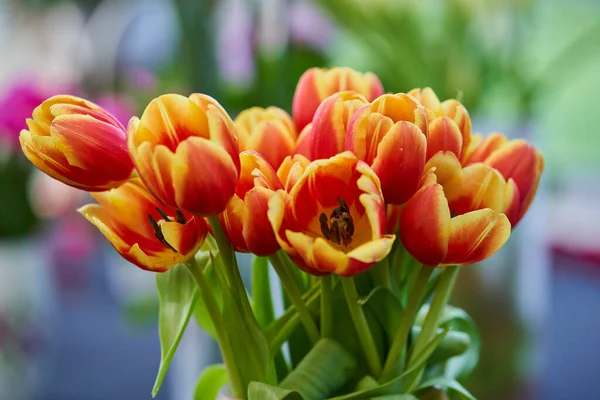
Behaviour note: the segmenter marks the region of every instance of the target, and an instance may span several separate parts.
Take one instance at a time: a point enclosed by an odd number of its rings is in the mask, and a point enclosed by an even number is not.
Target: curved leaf
[[[444,375],[454,379],[461,379],[469,375],[477,365],[479,358],[481,339],[479,332],[472,318],[463,310],[459,308],[450,306],[446,306],[440,320],[440,327],[447,327],[454,331],[463,333],[469,336],[470,343],[467,350],[461,354],[450,358],[446,363]],[[421,324],[428,311],[428,305],[421,308],[417,317],[417,324]]]
[[[222,364],[215,364],[204,368],[199,377],[194,392],[194,400],[215,400],[221,389],[222,388],[229,383],[226,367]]]
[[[477,399],[474,396],[456,380],[445,376],[433,378],[421,384],[417,390],[419,390],[431,387],[443,387],[454,391],[460,395],[462,399],[475,400]]]
[[[304,400],[302,396],[298,392],[285,389],[268,385],[263,383],[257,382],[251,382],[249,386],[248,393],[248,400]]]
[[[189,274],[185,265],[179,264],[166,272],[156,275],[156,280],[159,302],[159,334],[161,349],[161,359],[159,369],[152,392],[153,398],[157,394],[161,386],[167,371],[191,316],[195,305],[199,297],[196,287]]]
[[[344,386],[350,379],[356,366],[356,360],[347,350],[335,341],[328,339],[321,339],[316,344],[307,354],[298,365],[284,380],[280,385],[281,388],[299,392],[305,400],[321,400],[331,395]]]

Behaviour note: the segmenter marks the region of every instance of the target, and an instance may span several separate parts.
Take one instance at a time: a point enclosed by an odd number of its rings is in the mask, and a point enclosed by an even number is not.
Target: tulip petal
[[[312,123],[308,123],[301,132],[297,140],[295,152],[294,154],[302,155],[308,159],[310,159],[310,147],[312,131]]]
[[[245,197],[242,218],[243,232],[242,230],[243,237],[247,245],[249,251],[259,256],[266,256],[275,253],[279,248],[279,246],[272,227],[269,221],[267,214],[269,209],[268,204],[270,198],[274,192],[270,189],[259,187],[255,187],[247,192]]]
[[[448,249],[448,243],[451,226],[451,217],[442,186],[438,184],[432,184],[422,188],[404,205],[400,217],[400,237],[407,251],[420,262],[426,265],[435,266],[442,262],[446,256]]]
[[[188,139],[180,143],[173,159],[171,174],[175,191],[175,197],[178,208],[194,213],[201,209],[204,216],[215,215],[223,211],[235,190],[239,172],[229,154],[218,144],[200,137],[189,137]]]
[[[493,153],[503,146],[507,141],[506,137],[499,133],[494,133],[483,139],[478,135],[473,137],[473,142],[467,152],[464,164],[469,165],[474,163],[483,162]]]
[[[286,191],[289,192],[296,183],[300,178],[304,172],[306,168],[310,163],[308,159],[302,155],[296,154],[297,155],[285,157],[286,158],[278,169],[277,174]]]
[[[425,137],[416,125],[402,121],[395,124],[387,133],[379,144],[376,157],[373,162],[372,167],[380,179],[384,198],[386,203],[399,205],[407,201],[417,191],[424,170],[426,149],[427,144]]]
[[[431,170],[434,173],[438,183],[444,187],[451,181],[461,175],[462,169],[460,162],[454,153],[450,152],[439,152],[429,159],[425,165],[424,170],[427,171]]]
[[[428,134],[428,123],[426,113],[424,107],[412,96],[402,93],[395,94],[383,94],[371,103],[370,110],[391,118],[394,122],[405,121],[414,123],[427,138]]]
[[[219,218],[229,243],[233,246],[235,251],[247,253],[248,249],[244,237],[242,233],[243,229],[243,217],[244,201],[235,194],[228,203],[226,208],[219,216]]]
[[[461,132],[455,122],[447,117],[442,117],[436,119],[429,124],[429,138],[427,144],[427,159],[430,159],[434,155],[441,151],[454,153],[460,160],[462,154],[463,140]]]
[[[496,214],[492,209],[482,209],[452,218],[451,225],[450,238],[448,244],[448,252],[444,260],[444,264],[461,265],[466,265],[475,263],[483,260],[491,256],[502,247],[510,235],[511,227],[510,223],[504,214]]]

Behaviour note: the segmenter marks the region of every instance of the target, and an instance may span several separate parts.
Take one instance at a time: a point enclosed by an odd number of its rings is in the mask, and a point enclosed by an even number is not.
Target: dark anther
[[[184,215],[180,210],[176,210],[176,219],[179,224],[186,224],[187,222],[187,221]]]
[[[320,223],[321,231],[324,237],[329,240],[330,238],[330,230],[328,226],[328,220],[327,216],[323,213],[321,213],[319,219]]]
[[[355,229],[354,227],[353,220],[346,202],[342,198],[338,198],[339,206],[333,210],[328,221],[327,217],[323,212],[319,217],[321,231],[324,237],[334,243],[339,244],[343,243],[344,246],[348,246],[352,242],[352,238]]]
[[[169,216],[161,209],[157,207],[156,209],[157,211],[166,222],[172,222]]]
[[[168,248],[177,253],[177,250],[170,244],[168,242],[165,238],[161,228],[157,221],[151,216],[153,215],[148,215],[148,219],[154,231],[154,233],[157,239],[164,245]]]
[[[452,210],[451,213],[451,218],[453,218],[457,216],[457,212],[456,210]]]

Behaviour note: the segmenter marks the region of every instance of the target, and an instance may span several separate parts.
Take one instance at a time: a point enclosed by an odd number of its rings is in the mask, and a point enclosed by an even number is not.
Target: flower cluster
[[[379,78],[370,73],[359,73],[348,68],[312,69],[302,75],[293,98],[292,117],[280,108],[249,108],[233,119],[215,99],[199,93],[186,97],[170,93],[154,99],[139,118],[133,117],[126,128],[108,112],[93,103],[71,96],[55,96],[41,103],[19,136],[23,152],[37,168],[68,185],[91,192],[99,204],[87,205],[79,211],[101,231],[121,255],[145,270],[164,271],[195,255],[209,231],[206,217],[218,217],[228,240],[235,250],[265,256],[283,249],[302,270],[314,275],[353,276],[388,256],[397,235],[408,252],[421,263],[429,266],[473,264],[490,256],[503,245],[532,202],[545,162],[537,149],[523,140],[509,140],[498,132],[484,138],[472,134],[470,117],[465,107],[455,99],[440,101],[431,88],[414,89],[407,93],[385,94]]]

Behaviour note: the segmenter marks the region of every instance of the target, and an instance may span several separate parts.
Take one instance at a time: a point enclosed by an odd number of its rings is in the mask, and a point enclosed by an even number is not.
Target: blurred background
[[[275,105],[290,111],[294,87],[303,70],[313,66],[348,66],[379,75],[387,92],[405,92],[415,87],[431,86],[441,98],[459,98],[469,109],[476,133],[499,131],[534,142],[546,155],[546,171],[535,203],[504,249],[482,266],[462,270],[454,302],[472,314],[483,335],[480,368],[465,385],[479,400],[544,399],[597,399],[600,392],[600,242],[600,137],[598,130],[600,79],[600,1],[588,0],[423,0],[78,0],[0,0],[0,400],[117,400],[149,398],[160,358],[154,276],[122,261],[75,209],[88,201],[86,195],[34,172],[19,150],[17,135],[35,106],[54,93],[72,93],[91,99],[115,114],[124,124],[158,94],[203,92],[217,98],[233,116],[246,107]],[[190,400],[199,370],[219,357],[207,336],[191,323],[158,400]]]

